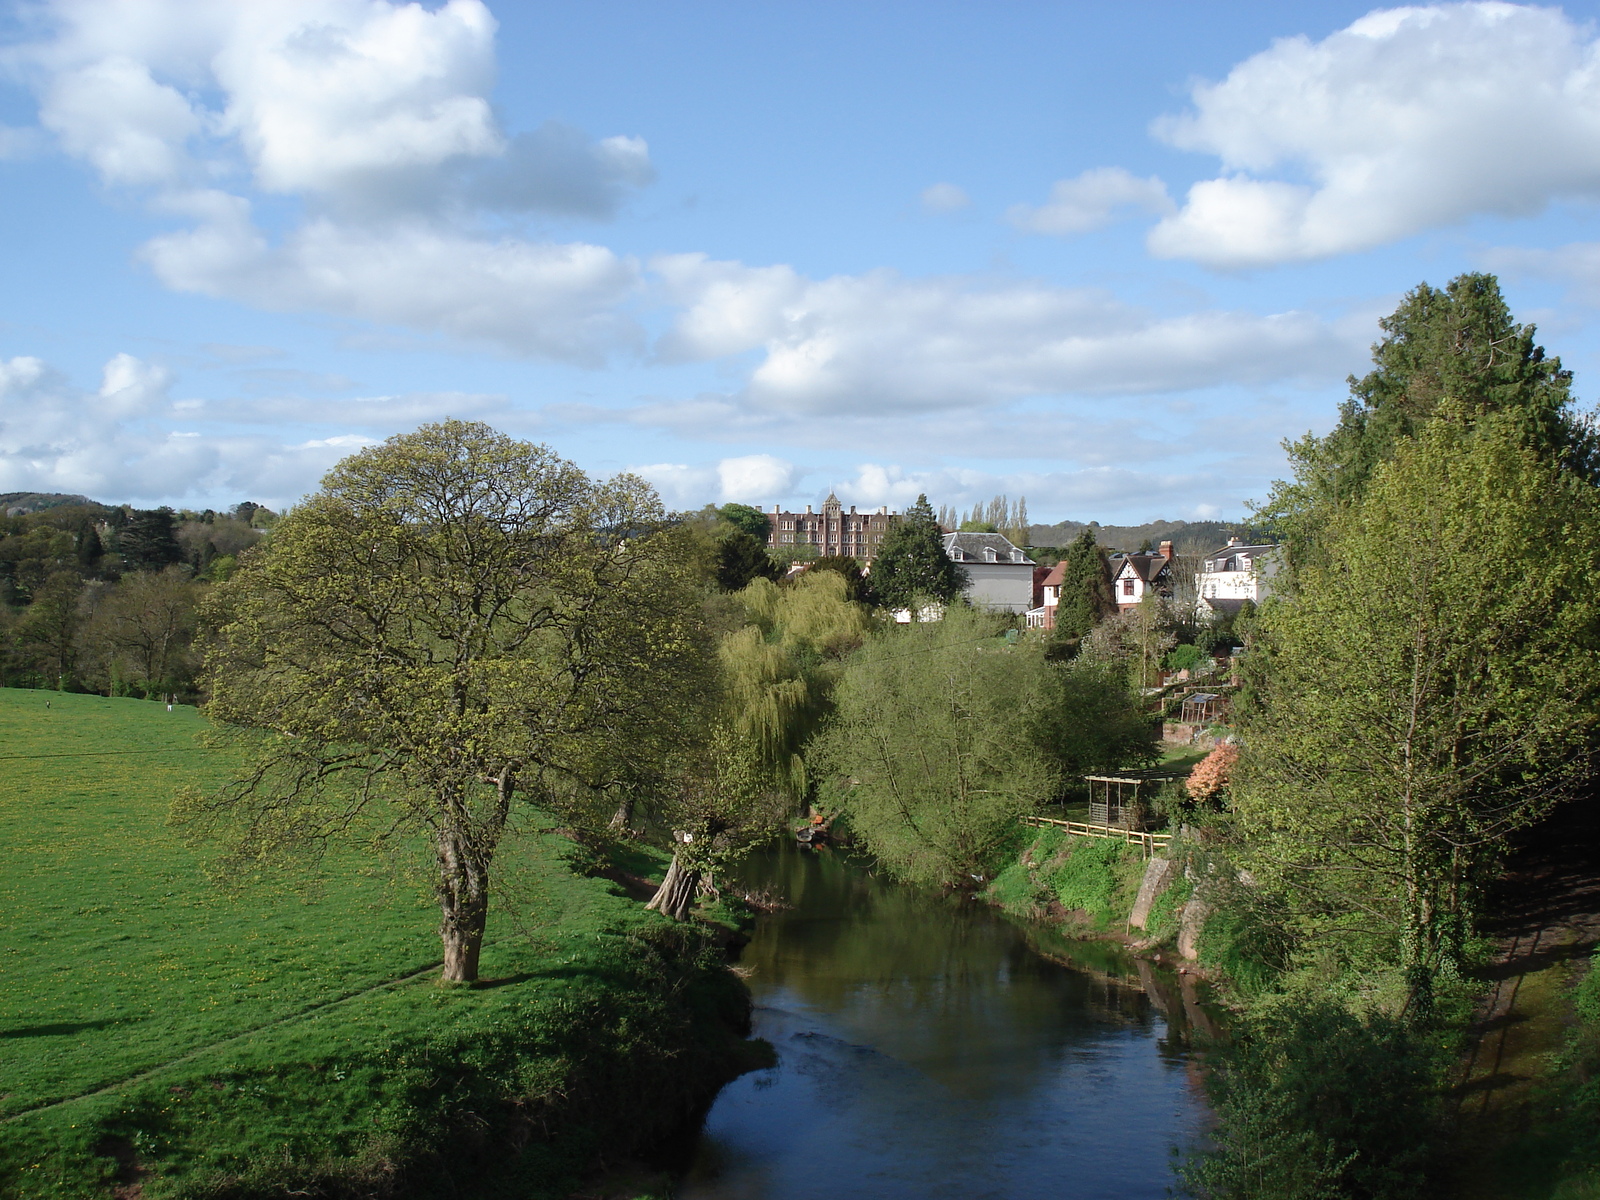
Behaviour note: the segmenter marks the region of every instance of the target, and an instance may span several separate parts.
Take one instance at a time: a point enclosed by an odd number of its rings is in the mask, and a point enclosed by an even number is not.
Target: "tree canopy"
[[[1337,928],[1346,947],[1364,945],[1402,956],[1414,996],[1425,1002],[1434,975],[1454,971],[1479,889],[1506,832],[1535,820],[1588,769],[1600,683],[1600,512],[1594,489],[1528,445],[1520,413],[1485,414],[1469,431],[1452,421],[1432,420],[1376,467],[1361,499],[1335,514],[1323,534],[1327,561],[1305,565],[1293,599],[1264,604],[1258,619],[1254,700],[1243,729],[1245,749],[1232,798],[1259,879],[1285,891],[1309,930]]]
[[[631,475],[597,483],[545,447],[512,440],[482,424],[447,420],[361,451],[330,471],[319,491],[279,522],[269,547],[248,557],[212,597],[217,636],[206,667],[213,718],[254,731],[250,769],[216,794],[184,796],[176,814],[203,832],[226,833],[245,859],[314,852],[331,839],[358,832],[370,838],[423,836],[431,846],[447,981],[474,979],[488,910],[490,867],[521,795],[537,798],[547,778],[576,777],[592,787],[649,773],[659,760],[686,756],[702,722],[683,710],[705,696],[708,649],[700,625],[697,587],[653,490]]]
[[[914,608],[917,603],[931,601],[947,603],[959,596],[967,582],[967,574],[945,551],[940,527],[926,496],[919,495],[917,502],[907,510],[901,521],[886,534],[872,566],[871,579],[872,588],[880,603],[890,608]]]
[[[1291,541],[1292,564],[1312,555],[1317,533],[1330,513],[1359,499],[1377,467],[1433,419],[1444,419],[1465,430],[1489,414],[1503,414],[1519,443],[1541,457],[1594,482],[1600,478],[1600,448],[1591,419],[1573,410],[1570,372],[1535,342],[1536,326],[1516,323],[1493,275],[1471,272],[1457,277],[1440,290],[1420,283],[1380,325],[1385,335],[1372,349],[1373,370],[1361,378],[1349,377],[1350,396],[1341,407],[1339,423],[1325,438],[1309,435],[1285,446],[1294,467],[1295,480],[1279,483],[1261,514]]]

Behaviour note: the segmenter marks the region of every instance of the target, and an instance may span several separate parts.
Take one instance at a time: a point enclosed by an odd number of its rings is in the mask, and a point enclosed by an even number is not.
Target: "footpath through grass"
[[[507,853],[500,872],[520,912],[493,914],[480,988],[440,989],[435,982],[437,908],[389,867],[352,854],[330,858],[315,878],[263,880],[232,896],[206,882],[202,860],[165,823],[177,787],[220,782],[230,764],[195,742],[205,723],[194,710],[140,701],[0,688],[0,1196],[103,1195],[111,1185],[158,1195],[258,1195],[313,1183],[329,1195],[348,1190],[447,1193],[473,1179],[471,1194],[491,1194],[501,1181],[521,1195],[539,1195],[584,1169],[603,1140],[627,1150],[678,1121],[730,1071],[746,1000],[702,930],[669,925],[603,882],[570,872],[571,844],[550,834],[532,836]]]

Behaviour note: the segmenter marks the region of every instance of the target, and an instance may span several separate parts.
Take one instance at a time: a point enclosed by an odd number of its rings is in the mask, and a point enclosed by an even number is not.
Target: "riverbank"
[[[96,697],[0,689],[0,851],[7,863],[0,889],[0,1196],[11,1197],[248,1197],[300,1192],[325,1196],[496,1194],[562,1197],[597,1165],[642,1152],[693,1122],[725,1081],[749,1066],[749,999],[709,929],[669,923],[620,893],[617,885],[569,869],[578,848],[553,832],[530,830],[501,861],[502,910],[493,915],[478,987],[437,987],[437,912],[401,864],[335,855],[301,877],[245,879],[234,894],[206,882],[202,858],[165,825],[168,802],[178,786],[215,784],[228,765],[193,741],[205,722],[191,709]]]

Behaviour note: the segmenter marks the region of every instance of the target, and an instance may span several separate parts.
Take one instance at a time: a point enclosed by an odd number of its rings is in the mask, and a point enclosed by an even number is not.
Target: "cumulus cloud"
[[[582,243],[535,243],[513,238],[488,240],[419,220],[370,228],[314,217],[274,246],[251,221],[248,203],[236,197],[212,192],[185,197],[184,204],[201,221],[193,227],[152,239],[141,252],[160,280],[176,290],[240,299],[265,308],[289,311],[311,309],[441,332],[520,353],[597,366],[616,347],[636,345],[641,338],[633,321],[617,309],[637,287],[638,265],[601,246]]]
[[[1158,215],[1170,214],[1175,210],[1165,184],[1158,177],[1138,178],[1120,167],[1090,169],[1073,178],[1058,181],[1053,185],[1050,199],[1042,206],[1014,205],[1007,211],[1007,219],[1014,226],[1027,232],[1056,235],[1072,235],[1090,231],[1108,224],[1122,212],[1130,209]]]
[[[627,470],[651,482],[670,506],[681,508],[698,507],[706,503],[769,503],[791,491],[804,473],[794,464],[768,453],[725,458],[711,464],[661,463],[630,466]]]
[[[1151,230],[1147,245],[1156,256],[1193,259],[1220,268],[1238,268],[1317,258],[1367,249],[1482,213],[1513,217],[1534,214],[1554,198],[1600,198],[1600,54],[1592,28],[1574,23],[1561,10],[1491,2],[1377,10],[1321,41],[1289,37],[1236,66],[1223,81],[1195,86],[1191,111],[1156,121],[1153,133],[1176,147],[1217,155],[1223,173],[1192,186],[1182,207]]]
[[[1354,366],[1364,336],[1303,311],[1266,315],[1216,310],[1166,318],[1121,303],[1101,291],[1055,287],[1036,282],[988,282],[959,278],[907,279],[890,270],[812,281],[786,266],[754,268],[692,254],[659,257],[650,264],[681,315],[657,348],[667,361],[708,359],[759,351],[743,395],[758,407],[799,412],[852,412],[867,404],[886,411],[915,412],[986,404],[1030,394],[1120,395],[1192,390],[1226,384],[1326,377]]]
[[[945,182],[941,182],[932,185],[923,190],[920,196],[922,207],[929,212],[943,214],[957,211],[969,207],[971,202],[967,192],[957,185]]]
[[[169,286],[277,309],[309,310],[388,323],[494,344],[515,353],[593,364],[639,340],[634,324],[616,311],[631,295],[638,268],[598,245],[537,241],[495,232],[494,214],[509,211],[606,218],[655,175],[644,140],[623,134],[598,140],[555,122],[511,138],[500,129],[487,97],[493,82],[495,22],[481,0],[452,0],[433,8],[384,0],[294,0],[250,5],[225,0],[62,0],[51,8],[52,36],[7,50],[8,62],[39,94],[40,122],[65,152],[92,165],[108,184],[143,188],[158,211],[186,219],[187,227],[149,242],[142,255]],[[255,226],[244,178],[258,192],[301,197],[309,214],[299,227],[277,235]]]

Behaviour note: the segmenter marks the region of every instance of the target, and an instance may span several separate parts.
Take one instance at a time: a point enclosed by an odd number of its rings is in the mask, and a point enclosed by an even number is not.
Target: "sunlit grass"
[[[617,1121],[641,1128],[666,1114],[705,1078],[672,1057],[739,1006],[743,995],[706,971],[702,935],[673,928],[601,880],[574,876],[565,863],[571,843],[537,832],[503,853],[498,876],[514,910],[494,913],[483,959],[484,988],[436,987],[438,913],[419,883],[352,849],[329,857],[315,874],[269,875],[234,892],[208,882],[205,856],[166,824],[170,799],[181,786],[218,784],[231,764],[196,741],[206,722],[192,709],[138,701],[0,688],[0,1196],[104,1195],[118,1146],[138,1159],[145,1197],[185,1194],[221,1177],[259,1179],[262,1195],[311,1170],[352,1175],[415,1150],[427,1162],[466,1110],[502,1112],[521,1097],[565,1097],[575,1076],[588,1071],[586,1131],[524,1160],[534,1182],[577,1168]],[[659,1113],[636,1114],[656,1088]],[[540,1121],[560,1128],[560,1106]]]

